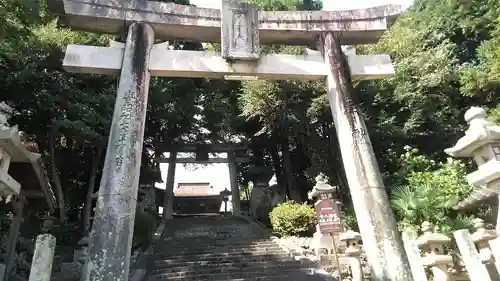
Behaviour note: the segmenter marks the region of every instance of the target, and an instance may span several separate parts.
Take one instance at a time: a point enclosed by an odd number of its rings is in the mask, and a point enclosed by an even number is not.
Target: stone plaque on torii
[[[141,153],[150,76],[222,78],[243,80],[258,79],[278,79],[301,80],[325,79],[332,113],[339,139],[340,149],[368,260],[374,280],[411,281],[412,277],[406,257],[363,119],[357,104],[353,104],[345,90],[346,81],[339,79],[345,69],[338,66],[347,65],[353,79],[378,79],[392,75],[394,71],[389,55],[358,56],[354,53],[347,54],[347,61],[338,57],[340,46],[375,43],[400,12],[400,7],[392,5],[349,11],[257,11],[256,7],[233,0],[223,0],[222,10],[147,1],[94,0],[90,1],[68,0],[48,0],[51,11],[60,13],[62,21],[73,28],[92,32],[119,35],[126,34],[126,43],[112,41],[108,47],[68,45],[63,65],[67,71],[103,74],[120,73],[120,78],[95,219],[90,241],[89,256],[85,280],[127,280]],[[169,50],[168,43],[153,44],[154,39],[211,42],[222,42],[222,54],[199,51]],[[260,55],[259,44],[275,44],[316,46],[319,52],[311,52],[305,55]]]

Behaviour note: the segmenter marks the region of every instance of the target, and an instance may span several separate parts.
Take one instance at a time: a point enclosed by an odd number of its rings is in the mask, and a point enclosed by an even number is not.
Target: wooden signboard
[[[340,212],[337,201],[330,193],[319,194],[319,199],[315,205],[318,222],[321,233],[339,233],[343,232],[342,221],[341,223]]]

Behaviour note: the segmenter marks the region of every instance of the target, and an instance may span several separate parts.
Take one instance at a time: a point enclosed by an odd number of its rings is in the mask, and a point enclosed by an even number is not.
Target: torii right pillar
[[[410,267],[390,204],[361,112],[359,106],[352,97],[356,94],[351,79],[349,64],[341,48],[341,44],[337,33],[330,32],[320,34],[317,46],[324,56],[325,64],[331,69],[326,80],[329,101],[337,134],[344,167],[359,227],[372,276],[372,280],[381,281],[413,281]]]

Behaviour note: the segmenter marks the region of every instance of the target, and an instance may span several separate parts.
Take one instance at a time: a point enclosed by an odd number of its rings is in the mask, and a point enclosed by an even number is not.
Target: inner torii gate
[[[246,150],[248,146],[245,144],[195,144],[193,145],[177,145],[170,148],[170,154],[168,158],[161,157],[155,160],[160,163],[169,163],[168,167],[162,217],[165,220],[172,218],[173,212],[172,208],[174,197],[174,191],[175,171],[177,163],[195,163],[200,164],[223,163],[228,163],[232,199],[232,211],[233,215],[241,215],[240,204],[240,197],[237,173],[237,163],[248,163],[250,159],[247,157],[236,157],[236,151],[242,150]],[[195,152],[198,154],[206,154],[206,157],[196,158],[177,158],[177,152]],[[218,157],[214,158],[209,158],[207,153],[227,153],[227,158],[222,158]]]
[[[150,76],[223,78],[228,79],[282,79],[299,80],[326,79],[330,104],[349,185],[360,229],[374,280],[413,281],[395,221],[362,116],[358,107],[345,92],[337,89],[351,82],[339,79],[345,72],[344,61],[337,56],[341,44],[348,45],[375,43],[400,12],[399,6],[390,5],[350,11],[298,11],[270,12],[258,11],[254,6],[234,0],[222,0],[222,10],[202,8],[143,0],[48,0],[51,10],[60,14],[63,21],[74,29],[117,35],[127,34],[125,43],[111,42],[109,47],[68,45],[63,65],[67,71],[105,74],[120,73],[119,83],[95,218],[91,234],[87,269],[84,280],[128,280],[130,249],[134,221],[149,82]],[[346,57],[353,79],[375,79],[387,77],[395,72],[388,55],[362,56],[351,54]],[[168,43],[154,44],[154,38],[161,40],[178,40],[222,43],[222,54],[204,52],[169,50]],[[316,46],[319,52],[303,56],[280,55],[260,55],[259,44],[279,44]]]

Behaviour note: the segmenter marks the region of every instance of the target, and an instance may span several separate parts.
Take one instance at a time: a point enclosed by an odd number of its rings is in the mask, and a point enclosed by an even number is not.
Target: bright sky
[[[323,0],[324,10],[342,10],[362,8],[366,7],[370,7],[387,4],[398,4],[406,8],[413,3],[413,0],[351,0],[347,1],[329,0]],[[220,8],[221,4],[221,0],[190,0],[190,3],[196,5],[200,7],[211,8]]]

